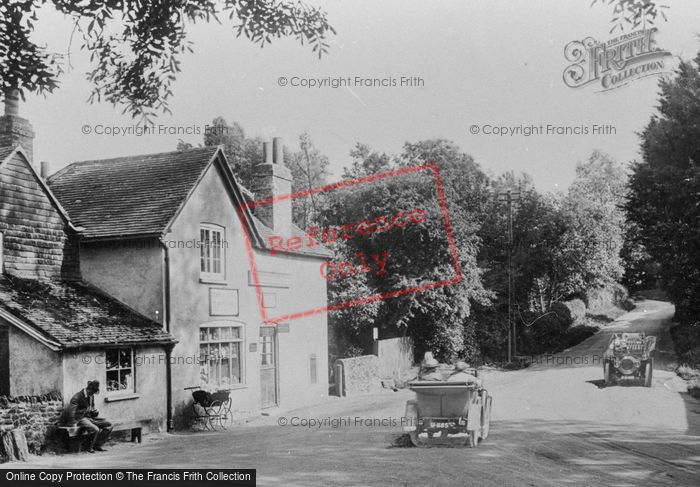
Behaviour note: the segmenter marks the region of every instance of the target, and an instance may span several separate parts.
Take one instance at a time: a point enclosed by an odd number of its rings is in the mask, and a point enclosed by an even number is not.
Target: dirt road
[[[391,392],[358,398],[333,400],[318,406],[263,418],[224,434],[153,435],[141,445],[117,444],[110,453],[42,457],[32,461],[34,467],[174,467],[205,467],[257,468],[259,485],[313,486],[377,485],[420,486],[444,485],[517,486],[580,485],[584,486],[667,485],[697,485],[700,481],[700,402],[678,391],[680,382],[668,368],[673,359],[667,325],[674,310],[668,303],[644,300],[634,312],[624,315],[609,328],[567,351],[521,371],[487,373],[487,385],[495,399],[491,436],[476,449],[419,449],[391,445],[401,433],[400,420],[409,391]],[[603,388],[600,358],[612,329],[646,332],[660,336],[653,388],[622,386]],[[328,424],[318,427],[292,426],[307,420],[328,418]]]

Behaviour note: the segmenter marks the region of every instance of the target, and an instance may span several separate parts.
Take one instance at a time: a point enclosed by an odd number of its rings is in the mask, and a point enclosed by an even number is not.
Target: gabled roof
[[[54,350],[96,346],[150,344],[173,344],[177,341],[160,324],[141,315],[97,290],[83,283],[56,281],[39,281],[0,274],[0,316]]]
[[[51,176],[48,181],[49,185],[68,211],[77,226],[82,227],[81,233],[85,239],[116,237],[154,236],[163,234],[218,151],[218,147],[205,147],[186,150],[145,155],[78,162],[72,164]]]
[[[15,148],[7,147],[0,147],[0,166],[11,159],[16,154],[20,154],[23,158],[32,174],[36,179],[37,183],[40,185],[52,204],[64,219],[68,225],[72,230],[76,230],[68,214],[50,188],[37,172],[33,165],[29,161],[29,159],[20,145]]]
[[[120,238],[159,237],[165,235],[210,165],[217,164],[224,174],[224,184],[231,190],[237,206],[243,210],[243,215],[254,247],[265,249],[269,248],[264,236],[273,234],[271,230],[253,216],[246,204],[252,199],[252,194],[237,181],[222,150],[220,146],[197,148],[170,152],[73,163],[50,177],[47,182],[58,198],[64,205],[85,240],[108,240]],[[317,245],[313,250],[303,249],[294,253],[313,257],[330,258],[333,254],[327,249]],[[303,235],[303,231],[294,225],[292,232],[296,235]]]

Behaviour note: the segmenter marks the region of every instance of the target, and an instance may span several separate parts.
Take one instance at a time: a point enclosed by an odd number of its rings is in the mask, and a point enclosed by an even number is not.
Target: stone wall
[[[337,360],[335,364],[336,378],[342,380],[342,385],[338,390],[340,396],[351,396],[364,393],[369,393],[378,391],[381,387],[379,368],[379,359],[374,354]]]
[[[60,392],[39,396],[20,396],[14,397],[0,396],[0,433],[17,428],[24,430],[30,453],[40,454],[44,448],[55,439],[55,431],[61,420],[63,411],[63,404]]]

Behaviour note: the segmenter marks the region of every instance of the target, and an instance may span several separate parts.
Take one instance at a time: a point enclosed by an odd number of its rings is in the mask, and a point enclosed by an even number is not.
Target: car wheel
[[[644,381],[644,386],[647,387],[652,387],[653,369],[653,359],[650,358],[646,363]]]
[[[605,386],[609,386],[613,384],[614,381],[611,363],[607,361],[604,364],[604,382]]]

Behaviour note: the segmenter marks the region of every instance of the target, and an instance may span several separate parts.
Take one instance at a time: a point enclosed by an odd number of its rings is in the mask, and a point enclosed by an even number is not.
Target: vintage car
[[[465,446],[476,447],[480,440],[485,440],[489,434],[492,398],[484,388],[474,383],[443,381],[427,381],[418,380],[409,382],[406,386],[416,393],[416,399],[407,401],[403,428],[409,435],[413,444],[420,447],[441,446]],[[476,370],[472,374],[476,376]]]
[[[653,359],[652,354],[655,348],[656,342],[656,336],[647,336],[643,333],[613,333],[608,346],[604,354],[604,381],[606,386],[623,381],[637,381],[642,380],[646,387],[651,387],[653,371]]]

